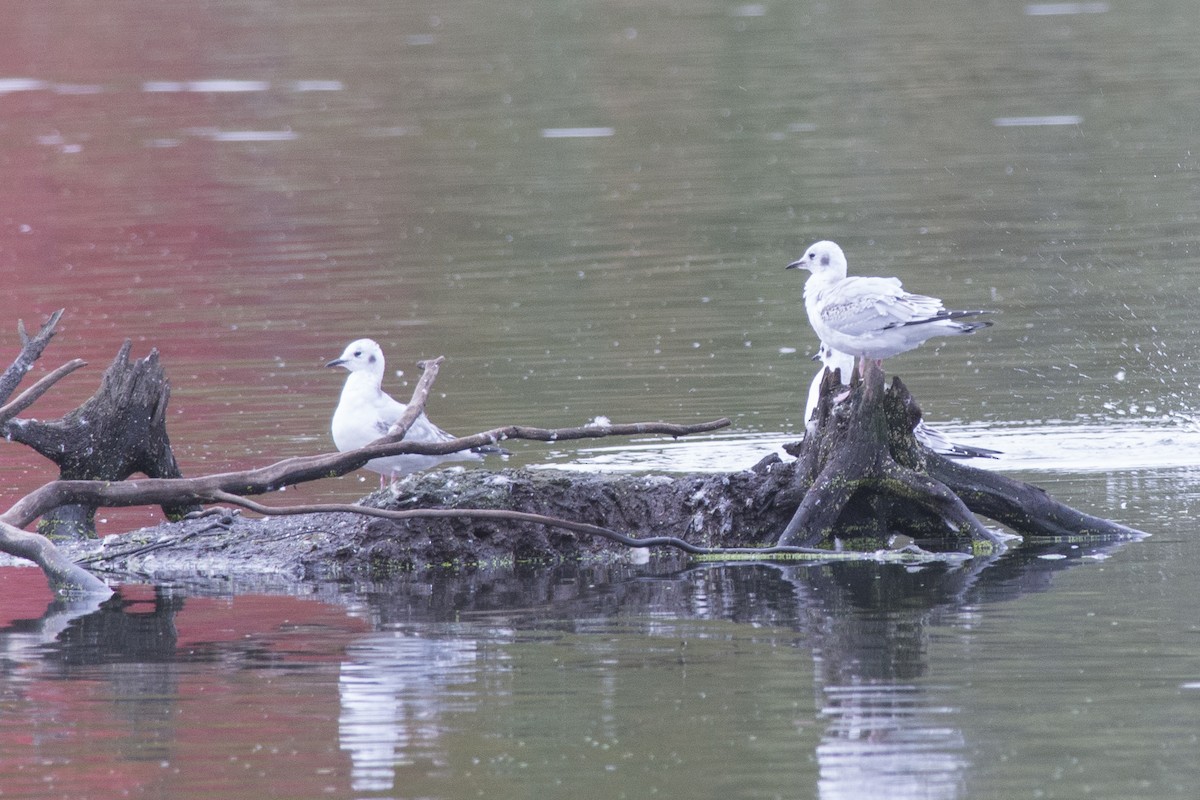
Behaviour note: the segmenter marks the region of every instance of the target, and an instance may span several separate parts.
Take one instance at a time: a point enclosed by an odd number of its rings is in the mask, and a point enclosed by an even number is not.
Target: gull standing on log
[[[892,277],[847,277],[847,261],[841,248],[832,241],[820,241],[810,246],[801,258],[787,265],[787,269],[805,269],[812,272],[804,287],[805,306],[810,323],[822,342],[834,350],[863,360],[863,369],[868,358],[880,362],[884,359],[917,347],[930,337],[941,335],[967,334],[993,324],[989,321],[958,322],[962,318],[991,313],[984,310],[957,311],[947,310],[940,299],[909,293],[903,290],[899,279]]]
[[[325,367],[342,367],[350,371],[332,419],[331,432],[336,447],[341,452],[359,449],[386,435],[408,407],[381,390],[385,364],[382,348],[372,339],[359,339],[349,344],[340,357],[327,363]],[[452,460],[480,460],[484,453],[508,454],[502,448],[489,446],[443,455],[403,454],[372,459],[364,467],[381,475],[381,489],[387,476],[392,480]],[[457,438],[432,423],[423,412],[416,419],[405,435],[404,441],[427,443],[445,442]]]

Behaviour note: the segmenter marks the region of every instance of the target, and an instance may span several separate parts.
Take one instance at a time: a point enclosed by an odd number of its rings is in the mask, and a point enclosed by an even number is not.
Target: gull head
[[[841,248],[835,243],[831,241],[820,241],[811,245],[801,258],[787,265],[786,269],[807,269],[814,275],[819,275],[837,278],[845,278],[847,273],[847,261]]]
[[[370,339],[360,339],[349,343],[339,358],[330,361],[324,366],[329,367],[342,367],[352,373],[363,372],[382,376],[384,369],[384,357],[380,346],[374,341]]]

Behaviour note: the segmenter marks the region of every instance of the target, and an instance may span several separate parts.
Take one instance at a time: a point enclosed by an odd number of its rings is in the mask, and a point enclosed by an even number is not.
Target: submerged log
[[[51,421],[13,419],[4,424],[5,433],[10,440],[27,445],[58,465],[62,480],[122,481],[138,472],[152,478],[178,478],[182,475],[172,452],[165,421],[170,388],[156,349],[143,359],[129,361],[131,342],[126,340],[103,376],[98,391],[83,404],[60,419]],[[95,504],[70,504],[57,507],[42,517],[38,532],[53,539],[95,538]],[[177,519],[200,506],[183,500],[161,506],[168,519]]]
[[[1070,509],[1038,488],[939,456],[920,445],[911,433],[922,416],[919,407],[899,378],[885,392],[880,370],[869,370],[866,381],[853,381],[847,401],[836,402],[844,389],[837,375],[826,376],[816,425],[792,451],[794,462],[771,455],[749,469],[730,473],[675,475],[620,475],[514,469],[495,472],[457,467],[412,475],[362,500],[360,513],[312,513],[319,508],[276,509],[301,515],[251,519],[235,514],[171,524],[107,538],[101,546],[90,545],[85,562],[90,568],[163,579],[202,575],[267,575],[289,579],[346,576],[375,579],[399,572],[445,566],[466,567],[619,557],[628,552],[629,545],[578,528],[591,525],[646,540],[672,537],[693,547],[711,548],[709,556],[772,556],[781,547],[815,546],[828,556],[910,549],[910,540],[926,550],[977,553],[1002,549],[1005,536],[974,517],[980,513],[1027,537],[1139,535],[1138,531]]]
[[[972,511],[1001,523],[1018,532],[1045,537],[1098,536],[1140,536],[1144,533],[1113,521],[1090,515],[1059,502],[1042,489],[986,470],[975,469],[931,453],[928,464],[930,477],[943,483],[959,496]]]

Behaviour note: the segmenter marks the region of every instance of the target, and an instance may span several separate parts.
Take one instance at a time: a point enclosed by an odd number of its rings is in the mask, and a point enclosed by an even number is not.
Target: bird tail
[[[1001,451],[959,444],[951,442],[949,448],[939,454],[952,458],[997,458],[1003,453]]]
[[[990,320],[975,320],[971,321],[958,323],[963,333],[972,333],[978,330],[992,326],[994,323]],[[967,316],[989,313],[992,313],[988,311],[968,311],[966,312],[951,312]]]
[[[1001,455],[1001,451],[961,444],[951,441],[945,433],[920,421],[913,431],[914,435],[920,443],[927,447],[937,454],[951,458],[996,458]]]
[[[982,310],[945,310],[932,317],[906,322],[902,326],[911,326],[950,321],[955,323],[959,333],[972,333],[977,330],[992,326],[993,322],[989,320],[975,320],[967,322],[956,322],[961,319],[995,313],[994,311]]]

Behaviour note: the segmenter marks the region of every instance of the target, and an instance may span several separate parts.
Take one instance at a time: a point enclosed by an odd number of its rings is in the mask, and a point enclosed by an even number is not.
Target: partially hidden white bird
[[[830,241],[820,241],[810,246],[801,258],[787,265],[786,269],[807,269],[811,274],[804,286],[805,306],[810,323],[820,340],[834,350],[863,360],[872,359],[876,362],[915,348],[932,336],[967,334],[991,325],[990,321],[959,322],[960,319],[991,313],[985,310],[954,311],[946,309],[940,299],[904,291],[900,280],[893,277],[848,277],[846,256],[838,245]]]
[[[332,419],[331,430],[335,446],[342,452],[361,448],[385,435],[408,407],[381,390],[386,363],[380,346],[372,339],[359,339],[349,344],[338,358],[328,362],[325,367],[341,367],[350,371]],[[404,454],[373,459],[365,464],[366,468],[381,475],[381,489],[387,477],[391,480],[453,460],[480,460],[485,453],[508,454],[500,448],[487,446],[472,450],[443,455]],[[417,418],[404,437],[404,441],[431,443],[448,441],[457,438],[432,423],[423,412]]]
[[[811,431],[815,425],[813,415],[819,400],[820,388],[826,371],[838,370],[841,383],[848,386],[855,361],[854,356],[834,350],[822,341],[819,351],[813,360],[819,360],[822,364],[811,382],[805,410],[806,431]],[[1000,451],[959,444],[951,441],[945,433],[928,425],[921,419],[913,429],[914,436],[919,443],[938,454],[954,458],[994,458],[1000,455]],[[845,397],[837,397],[834,402],[839,402]]]

